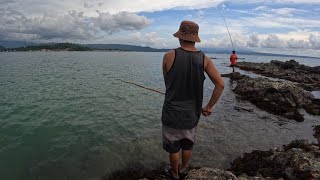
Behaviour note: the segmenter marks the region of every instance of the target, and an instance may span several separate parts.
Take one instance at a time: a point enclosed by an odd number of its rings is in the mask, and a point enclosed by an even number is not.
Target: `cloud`
[[[214,7],[225,1],[223,0],[204,0],[200,1],[194,0],[174,0],[176,1],[168,0],[164,0],[160,1],[156,0],[147,0],[149,1],[141,0],[134,0],[136,1],[128,0],[110,0],[106,3],[102,3],[105,2],[100,0],[94,1],[87,1],[89,0],[85,1],[86,6],[92,8],[92,9],[102,11],[106,11],[112,14],[117,13],[122,11],[131,12],[150,12],[161,11],[171,9],[201,9],[205,8]]]
[[[12,7],[18,11],[28,15],[37,16],[41,15],[45,13],[49,14],[54,13],[59,13],[66,12],[72,10],[83,12],[89,16],[96,16],[96,11],[105,12],[112,14],[116,14],[120,12],[131,12],[135,13],[144,12],[153,12],[166,10],[173,9],[202,9],[217,6],[225,0],[200,0],[202,1],[194,0],[164,0],[160,1],[156,0],[134,0],[136,1],[128,0],[67,0],[63,1],[41,0],[0,0],[3,1],[8,1],[12,2],[17,1]]]
[[[313,48],[311,49],[319,50],[320,48],[320,33],[316,32],[299,31],[297,32],[291,32],[284,34],[263,34],[257,35],[259,34],[254,34],[248,37],[247,43],[246,47],[255,47],[270,48],[274,48],[301,49],[308,49]]]
[[[240,20],[242,24],[242,26],[256,28],[265,28],[269,29],[278,28],[302,29],[307,28],[318,28],[320,25],[320,19],[311,19],[299,17],[286,17],[278,16],[274,14],[259,14],[253,17],[244,17],[240,18]],[[232,20],[229,22],[233,23],[237,23],[240,21],[238,20]]]
[[[288,40],[287,42],[287,46],[288,48],[301,49],[305,49],[309,47],[309,42],[304,40],[296,40],[292,38],[293,39]]]
[[[319,50],[320,48],[320,36],[319,35],[317,36],[314,34],[310,34],[309,39],[310,44],[313,49],[315,49]]]
[[[108,12],[112,14],[116,14],[123,11],[128,12],[132,12],[136,13],[143,12],[153,12],[166,10],[173,9],[194,9],[198,10],[212,7],[216,7],[225,3],[228,4],[244,4],[242,3],[251,4],[261,3],[268,4],[265,0],[249,0],[251,1],[243,0],[182,0],[147,0],[149,1],[143,0],[77,0],[53,1],[51,0],[1,0],[0,4],[8,4],[9,2],[14,4],[13,8],[25,14],[30,15],[40,15],[44,13],[65,12],[72,10],[83,12],[90,16],[95,16],[97,10],[101,12]],[[280,3],[279,4],[289,3],[292,4],[294,3],[305,4],[314,4],[316,5],[320,3],[320,0],[272,0],[272,4]]]
[[[230,38],[228,34],[223,35],[215,36],[214,37],[208,40],[207,39],[203,39],[199,45],[199,47],[203,47],[218,48],[232,48],[232,46]],[[239,34],[235,33],[232,37],[234,48],[244,48],[246,45],[247,41],[247,37],[241,34]]]
[[[4,4],[15,3],[17,1],[15,0],[1,0],[0,3],[0,4]]]
[[[77,39],[84,40],[94,38],[97,31],[94,27],[90,22],[86,21],[86,17],[84,16],[83,12],[71,11],[66,14],[54,16],[45,16],[29,19],[29,23],[24,26],[25,30],[22,30],[23,33],[34,34],[39,35],[41,39]]]
[[[6,10],[0,12],[1,20],[0,18],[0,23],[6,25],[0,27],[0,34],[8,40],[33,40],[37,39],[48,40],[73,40],[71,39],[80,40],[92,40],[101,37],[102,32],[106,32],[110,34],[124,30],[139,30],[149,25],[151,21],[144,16],[140,16],[134,13],[122,12],[112,15],[108,13],[101,13],[99,12],[97,17],[91,17],[85,16],[83,12],[71,11],[61,15],[60,14],[50,15],[44,15],[30,18],[15,10],[6,9]]]
[[[268,35],[267,39],[263,40],[260,45],[261,47],[268,48],[280,48],[284,47],[284,42],[280,39],[279,39],[277,35],[273,34],[269,34],[271,35]]]
[[[260,41],[258,34],[254,33],[255,34],[250,35],[246,45],[248,47],[259,47]]]
[[[135,32],[131,34],[131,36],[132,40],[131,40],[134,44],[137,43],[138,43],[144,46],[148,46],[158,48],[168,48],[168,46],[167,39],[165,38],[160,37],[157,33],[158,32],[153,32],[142,34],[139,32]]]
[[[316,32],[300,31],[295,31],[287,33],[279,34],[281,33],[275,34],[262,34],[254,33],[247,35],[235,33],[233,36],[233,42],[236,49],[240,48],[241,49],[252,48],[272,49],[276,50],[285,49],[306,50],[311,48],[316,50],[320,50],[320,33]],[[198,45],[201,47],[226,48],[231,48],[231,43],[229,37],[226,35],[215,36],[209,40],[204,40]]]
[[[115,32],[119,32],[121,30],[139,30],[145,27],[151,23],[151,21],[145,17],[144,16],[140,16],[134,13],[126,12],[122,12],[113,15],[109,13],[102,13],[98,12],[99,16],[96,18],[92,18],[96,26],[98,27],[102,30],[111,34]]]
[[[292,30],[315,29],[320,27],[320,20],[316,15],[315,11],[311,9],[300,9],[289,7],[285,7],[287,5],[283,5],[284,7],[280,8],[273,8],[266,6],[259,6],[248,12],[244,16],[234,19],[230,20],[230,24],[239,24],[240,21],[242,26],[247,28],[256,29],[260,28],[263,31],[275,31],[275,28],[280,29]]]
[[[40,17],[29,18],[18,12],[12,10],[8,10],[2,14],[2,19],[0,19],[0,24],[7,24],[0,29],[0,34],[6,34],[10,38],[14,40],[19,40],[22,36],[24,40],[32,40],[36,38],[41,39],[89,39],[94,36],[95,30],[90,24],[86,22],[85,18],[82,12],[71,11],[64,15],[50,16],[44,15]]]
[[[252,10],[254,11],[259,12],[260,12],[260,14],[264,13],[268,13],[270,14],[284,16],[291,17],[296,13],[303,13],[307,11],[295,8],[286,8],[288,7],[282,8],[272,8],[265,6],[259,6]]]
[[[136,41],[142,40],[141,39],[142,36],[140,32],[135,32],[131,34],[131,37]]]

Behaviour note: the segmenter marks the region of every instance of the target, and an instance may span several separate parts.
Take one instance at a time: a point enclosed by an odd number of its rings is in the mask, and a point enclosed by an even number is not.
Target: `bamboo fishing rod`
[[[122,82],[134,85],[144,89],[159,93],[160,94],[165,95],[165,93],[158,90],[143,86],[139,84],[129,81],[125,81],[120,79],[121,82],[122,80]]]
[[[233,41],[231,35],[231,34],[228,27],[225,19],[223,15],[220,13],[220,14],[222,17],[228,32],[231,43],[233,50],[234,52],[234,48]]]

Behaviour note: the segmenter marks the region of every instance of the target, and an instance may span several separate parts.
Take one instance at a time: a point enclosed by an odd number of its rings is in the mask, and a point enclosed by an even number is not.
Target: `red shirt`
[[[237,60],[237,55],[236,54],[232,54],[230,57],[230,59],[231,65],[235,65]]]

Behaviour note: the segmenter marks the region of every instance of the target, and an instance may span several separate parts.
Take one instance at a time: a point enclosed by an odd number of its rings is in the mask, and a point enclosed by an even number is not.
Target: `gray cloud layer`
[[[150,24],[150,20],[143,16],[141,16],[135,13],[121,12],[114,14],[98,12],[96,17],[91,17],[85,16],[83,12],[71,11],[64,14],[45,14],[40,16],[28,17],[18,11],[8,8],[0,8],[0,24],[3,24],[0,28],[0,38],[10,40],[35,40],[39,39],[52,40],[57,40],[61,39],[64,40],[69,39],[86,40],[98,38],[101,33],[106,32],[110,34],[124,30],[139,30],[149,25]]]
[[[146,25],[150,24],[150,20],[142,16],[140,16],[134,13],[126,12],[122,12],[113,15],[109,13],[102,13],[98,12],[99,16],[96,18],[92,18],[94,23],[102,30],[109,33],[117,32],[121,30],[138,30],[143,28],[147,26]]]
[[[309,41],[311,45],[312,48],[315,49],[319,50],[320,48],[320,36],[317,36],[313,34],[312,33],[309,37]]]
[[[303,49],[310,49],[319,50],[320,48],[320,36],[316,36],[315,34],[310,34],[308,39],[306,40],[300,40],[292,39],[286,40],[280,39],[277,35],[273,34],[268,35],[266,39],[260,39],[260,37],[256,34],[254,34],[250,36],[249,37],[246,44],[247,47],[253,47],[272,48],[284,48]]]

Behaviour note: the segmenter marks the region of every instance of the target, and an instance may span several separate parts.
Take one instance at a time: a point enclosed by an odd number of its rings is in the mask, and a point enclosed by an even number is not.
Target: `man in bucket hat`
[[[187,176],[188,173],[187,168],[191,155],[197,129],[197,125],[201,114],[204,116],[210,116],[212,112],[212,109],[220,97],[224,88],[224,82],[212,61],[202,52],[195,47],[195,42],[200,42],[200,39],[198,35],[199,27],[196,23],[189,21],[182,21],[179,29],[173,36],[179,39],[180,47],[165,53],[163,60],[163,72],[166,88],[165,98],[162,111],[162,118],[161,116],[162,126],[163,147],[169,154],[169,158],[171,166],[170,168],[165,168],[165,173],[173,179],[182,179]],[[204,72],[206,72],[208,76],[214,84],[215,86],[210,99],[206,106],[202,109],[203,93],[203,85],[205,78]],[[179,166],[180,150],[182,150],[182,164]]]

